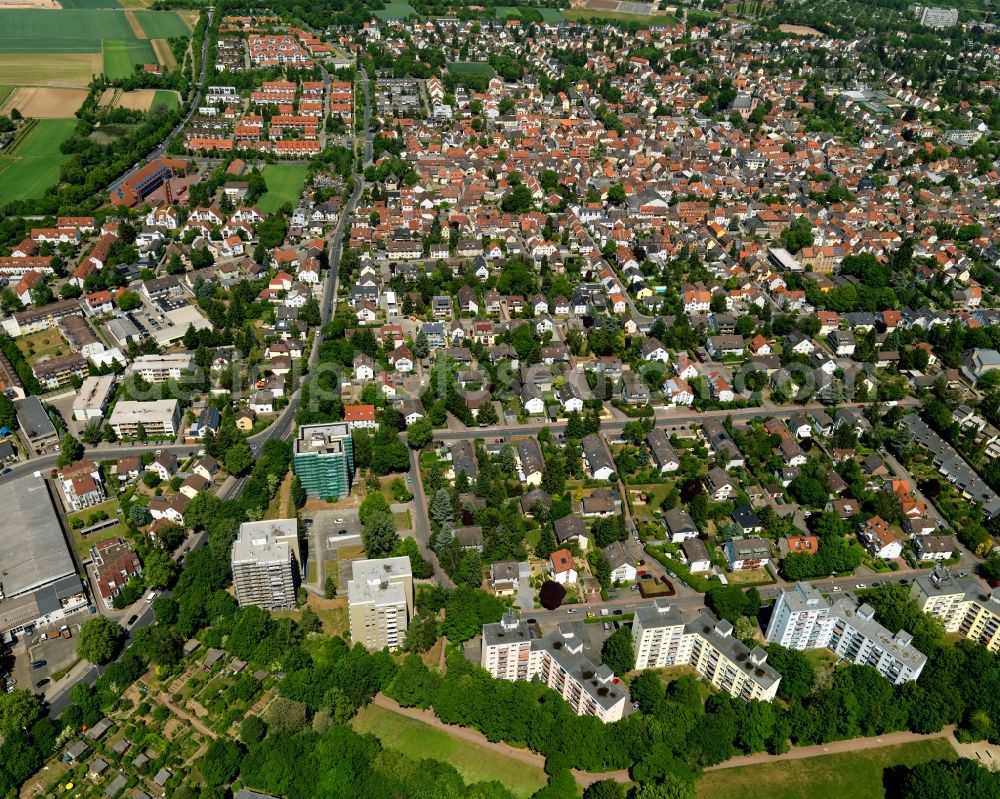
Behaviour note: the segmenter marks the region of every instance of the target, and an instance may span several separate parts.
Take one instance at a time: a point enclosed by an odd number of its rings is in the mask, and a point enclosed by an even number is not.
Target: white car
[[[335,525],[336,524],[342,524],[344,523],[344,519],[342,518],[338,518],[334,520]]]
[[[864,589],[868,586],[864,583],[860,583],[855,585],[856,589]]]
[[[835,592],[838,592],[842,590],[840,586],[833,586],[832,590]]]

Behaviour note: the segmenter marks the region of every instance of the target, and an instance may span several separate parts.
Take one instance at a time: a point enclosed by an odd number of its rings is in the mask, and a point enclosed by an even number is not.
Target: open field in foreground
[[[147,63],[154,63],[158,60],[149,40],[105,40],[103,44],[104,64],[104,72],[110,78],[126,78],[133,74],[135,67]]]
[[[4,202],[41,197],[47,188],[58,181],[60,167],[69,157],[59,152],[59,146],[72,134],[77,120],[67,120],[41,119],[12,155],[0,156],[0,197]]]
[[[499,780],[518,797],[527,797],[544,785],[547,778],[542,770],[464,740],[460,740],[444,731],[379,706],[369,705],[354,718],[352,725],[358,732],[375,734],[387,748],[395,749],[412,758],[420,759],[430,757],[451,764],[459,771],[467,782]]]
[[[93,75],[103,72],[103,60],[101,52],[57,53],[47,53],[26,59],[23,53],[0,53],[0,85],[14,86],[19,85],[55,85],[67,87],[87,87]]]
[[[717,797],[728,799],[758,799],[764,794],[770,799],[844,799],[884,799],[883,769],[896,765],[911,765],[937,759],[954,759],[957,754],[945,737],[856,752],[847,752],[816,757],[709,771],[697,784],[697,799],[713,799]]]
[[[305,164],[269,164],[263,168],[262,173],[268,189],[256,205],[263,211],[270,213],[275,211],[286,202],[296,204],[305,181],[308,169]]]
[[[75,89],[44,87],[17,87],[0,106],[0,113],[8,114],[13,109],[17,109],[23,116],[41,119],[71,119],[84,102],[88,94],[87,89]]]

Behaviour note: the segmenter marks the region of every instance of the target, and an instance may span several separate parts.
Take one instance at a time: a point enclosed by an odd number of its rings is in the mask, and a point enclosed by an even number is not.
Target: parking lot
[[[38,685],[41,680],[51,680],[52,674],[64,670],[76,660],[76,645],[80,626],[88,617],[84,614],[77,614],[64,622],[71,632],[72,637],[67,639],[60,637],[42,641],[42,636],[49,631],[57,632],[62,625],[56,625],[35,631],[29,636],[23,636],[12,648],[11,652],[15,658],[11,674],[15,681],[14,688],[23,688],[34,691],[42,691],[48,684]],[[32,667],[32,663],[45,660],[45,665],[36,669]]]

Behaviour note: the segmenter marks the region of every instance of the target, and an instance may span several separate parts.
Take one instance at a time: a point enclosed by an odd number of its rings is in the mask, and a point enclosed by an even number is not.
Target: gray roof
[[[74,563],[66,544],[58,514],[55,508],[45,480],[39,477],[27,476],[0,484],[0,507],[4,508],[5,523],[0,528],[0,583],[7,599],[50,584],[71,575],[79,586]]]
[[[29,396],[25,398],[13,400],[19,425],[29,440],[43,439],[57,436],[57,431],[45,411],[40,400],[35,396]]]
[[[925,448],[932,454],[934,464],[948,480],[970,495],[973,500],[980,505],[986,515],[991,518],[1000,514],[1000,498],[953,448],[936,433],[916,414],[908,414],[899,422],[913,434],[915,442]]]
[[[698,534],[699,530],[688,512],[681,508],[676,507],[666,511],[663,518],[670,532],[675,535],[690,533]]]

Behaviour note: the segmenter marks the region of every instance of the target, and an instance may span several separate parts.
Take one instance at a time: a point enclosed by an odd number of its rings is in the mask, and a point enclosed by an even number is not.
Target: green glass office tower
[[[312,497],[341,499],[349,495],[354,472],[353,443],[348,425],[344,423],[307,425],[300,428],[294,454],[294,470],[307,494]]]

